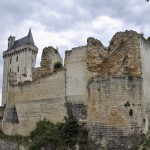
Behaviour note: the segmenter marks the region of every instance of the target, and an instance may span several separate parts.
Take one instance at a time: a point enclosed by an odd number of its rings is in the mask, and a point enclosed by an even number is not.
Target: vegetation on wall
[[[59,61],[55,63],[54,64],[54,70],[57,70],[61,68],[62,66],[61,62]]]
[[[6,135],[1,131],[0,134],[0,139],[3,139],[7,141],[11,141],[18,144],[18,146],[21,145],[23,145],[30,150],[42,150],[40,149],[51,145],[55,145],[58,149],[61,148],[61,150],[66,150],[68,146],[69,148],[73,147],[77,144],[84,146],[82,145],[88,145],[88,133],[86,129],[84,124],[80,125],[78,123],[75,118],[71,116],[72,117],[65,118],[65,122],[64,123],[60,123],[54,124],[52,122],[48,121],[45,119],[41,121],[37,122],[37,125],[35,130],[31,132],[30,136],[26,137],[21,136],[17,135],[12,136]]]
[[[134,77],[132,73],[132,70],[130,68],[126,67],[125,70],[125,75],[128,76],[129,79],[133,79]]]
[[[51,143],[56,145],[59,146],[59,145],[66,146],[72,146],[76,144],[76,143],[83,144],[87,143],[88,132],[87,131],[83,125],[79,125],[76,120],[72,117],[68,117],[70,118],[65,118],[65,123],[60,123],[56,124],[56,125],[45,119],[43,121],[39,121],[35,130],[31,133],[31,137],[32,143],[30,147],[31,150],[39,150],[43,147]]]
[[[149,37],[147,39],[150,43],[150,37]]]
[[[27,147],[28,147],[30,143],[29,141],[30,141],[28,136],[24,137],[26,136],[16,135],[14,135],[10,136],[12,135],[7,135],[2,132],[2,130],[0,130],[0,139],[4,139],[3,140],[12,142],[17,143],[18,147],[19,145],[23,145]]]

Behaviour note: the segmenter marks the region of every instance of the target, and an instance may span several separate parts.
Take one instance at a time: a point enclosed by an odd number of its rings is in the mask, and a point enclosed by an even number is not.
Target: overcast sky
[[[0,0],[0,19],[1,17],[0,26],[0,51],[1,55],[0,60],[0,82],[2,84],[3,64],[3,60],[2,55],[3,51],[7,49],[7,42],[8,38],[11,34],[16,37],[16,40],[23,37],[27,35],[30,27],[31,27],[35,43],[39,49],[37,60],[37,66],[39,66],[41,55],[43,48],[49,46],[58,47],[60,53],[63,58],[65,50],[69,50],[73,47],[76,47],[80,45],[85,45],[88,37],[94,37],[102,41],[102,42],[106,47],[110,40],[115,33],[119,31],[134,30],[140,33],[144,33],[145,38],[150,35],[150,19],[149,15],[150,9],[150,3],[145,2],[145,0],[80,0],[27,0],[23,1],[19,0]],[[1,89],[1,84],[0,85],[0,91]]]

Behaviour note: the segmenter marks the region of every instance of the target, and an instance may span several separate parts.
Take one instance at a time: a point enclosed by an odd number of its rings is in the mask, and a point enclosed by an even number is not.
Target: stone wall
[[[62,59],[59,53],[58,54],[58,50],[57,50],[52,47],[47,47],[43,49],[41,60],[41,67],[46,69],[47,71],[50,67],[50,69],[53,73],[54,69],[54,64],[58,62],[60,62],[62,65]]]
[[[140,41],[140,50],[142,66],[142,71],[143,83],[144,95],[144,99],[145,99],[147,103],[147,108],[149,121],[150,123],[150,114],[149,116],[150,112],[150,63],[149,59],[150,53],[150,42],[146,40],[141,36]]]
[[[64,121],[64,117],[71,114],[80,121],[86,121],[89,131],[89,138],[91,142],[91,147],[94,146],[94,149],[101,147],[107,147],[108,149],[115,150],[132,149],[134,145],[138,144],[143,136],[142,134],[147,132],[150,118],[146,111],[150,112],[149,105],[146,103],[149,102],[150,84],[150,66],[149,62],[150,44],[134,31],[117,32],[112,39],[108,48],[104,47],[101,42],[93,38],[88,38],[86,46],[78,47],[66,52],[64,64],[66,64],[58,70],[54,70],[54,64],[57,62],[63,62],[57,50],[52,47],[48,47],[43,50],[41,63],[41,67],[32,69],[32,77],[33,81],[28,81],[15,85],[16,77],[14,73],[9,74],[10,78],[9,82],[11,83],[8,87],[4,85],[7,90],[9,91],[5,98],[7,98],[7,103],[3,119],[3,130],[6,134],[15,135],[13,134],[27,135],[34,129],[38,120],[45,118],[55,123]],[[4,63],[9,63],[9,59],[5,58],[8,62]]]
[[[0,139],[0,150],[16,150],[17,148],[17,143],[11,142],[6,140]]]
[[[8,86],[9,82],[8,84],[9,79],[8,75],[11,71],[12,72],[16,73],[16,83],[27,81],[31,81],[32,79],[32,68],[35,67],[36,57],[38,50],[36,46],[35,45],[25,44],[14,49],[5,51],[3,53],[4,62],[3,79],[2,97],[2,105],[3,105],[7,102],[8,96],[7,98]]]
[[[35,81],[30,82],[25,82],[22,84],[15,85],[11,85],[9,86],[8,99],[8,103],[6,104],[13,104],[17,102],[24,101],[39,100],[44,99],[48,99],[58,97],[64,97],[65,95],[65,70],[61,70],[56,72],[51,75],[47,76],[43,78],[41,78]]]
[[[65,67],[67,71],[66,72],[66,89],[67,101],[76,104],[85,104],[87,99],[86,88],[87,83],[86,78],[86,47],[77,47],[79,48],[75,48],[70,51],[66,51],[65,62]]]
[[[143,81],[140,79],[133,79],[133,80],[126,78],[114,78],[102,79],[96,78],[91,81],[88,87],[89,91],[88,109],[87,116],[87,124],[89,131],[89,137],[92,142],[99,147],[103,146],[108,148],[106,149],[115,150],[122,150],[131,149],[140,142],[142,136],[147,130],[147,118],[145,110],[145,102],[143,98]]]
[[[5,109],[5,106],[1,106],[0,109],[0,131],[2,127],[2,121]]]
[[[108,52],[106,48],[104,48],[103,44],[98,40],[91,37],[87,39],[87,50],[86,55],[87,63],[87,67],[89,71],[96,72],[98,71],[98,67],[104,60],[107,57],[108,53]]]
[[[47,47],[43,49],[41,60],[41,67],[35,68],[32,69],[32,79],[34,80],[38,79],[42,77],[46,77],[46,76],[51,74],[55,71],[57,70],[54,69],[54,65],[59,62],[62,64],[63,64],[62,59],[60,56],[61,55],[57,52],[59,51],[57,50],[52,47]]]
[[[61,122],[63,121],[65,116],[67,116],[66,111],[65,105],[66,101],[65,96],[65,70],[61,70],[56,72],[51,75],[35,80],[37,81],[28,82],[23,84],[15,85],[10,85],[9,90],[8,97],[8,101],[5,112],[3,120],[3,128],[2,128],[5,133],[11,135],[17,134],[24,135],[28,135],[35,127],[38,120],[46,118],[54,123]],[[14,118],[13,117],[15,113],[19,122],[13,122]],[[13,113],[13,116],[9,115]],[[14,110],[15,107],[16,111],[16,113]]]
[[[98,44],[93,44],[92,48],[91,45],[87,47],[87,54],[88,70],[94,72],[98,72],[98,73],[100,77],[113,76],[128,76],[141,78],[141,72],[140,51],[140,37],[138,33],[134,31],[126,31],[124,32],[119,32],[114,35],[110,42],[110,46],[109,44],[108,48],[104,48],[100,41],[98,46]]]

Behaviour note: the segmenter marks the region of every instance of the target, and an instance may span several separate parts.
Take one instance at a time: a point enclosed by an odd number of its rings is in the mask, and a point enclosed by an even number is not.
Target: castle
[[[64,66],[57,67],[57,64],[62,64],[62,59],[58,51],[52,47],[47,47],[43,50],[40,67],[35,68],[36,56],[38,52],[38,48],[34,44],[32,34],[30,29],[27,36],[19,40],[15,41],[15,37],[10,36],[8,39],[8,49],[3,52],[4,64],[3,89],[2,94],[2,103],[5,109],[0,110],[2,114],[2,129],[4,133],[11,135],[17,134],[27,136],[35,128],[38,120],[46,118],[48,120],[54,123],[63,122],[65,117],[71,114],[80,122],[85,122],[88,130],[89,130],[89,140],[96,148],[104,147],[116,150],[131,149],[140,142],[144,135],[148,132],[150,117],[149,113],[150,91],[150,63],[149,59],[150,55],[150,43],[144,39],[142,35],[134,31],[117,32],[112,38],[108,47],[104,47],[100,41],[91,37],[87,39],[87,45],[74,48],[71,50],[65,52]]]

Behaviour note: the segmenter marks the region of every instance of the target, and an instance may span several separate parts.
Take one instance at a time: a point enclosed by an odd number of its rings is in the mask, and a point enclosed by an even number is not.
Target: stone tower
[[[8,48],[7,50],[3,52],[4,64],[3,78],[2,97],[2,105],[5,105],[7,102],[7,92],[9,88],[9,83],[12,82],[18,84],[16,83],[21,83],[25,81],[31,81],[32,79],[32,68],[35,67],[37,52],[38,54],[38,48],[34,45],[34,41],[32,35],[31,29],[30,29],[27,36],[15,41],[15,37],[14,36],[10,36],[8,39]]]

